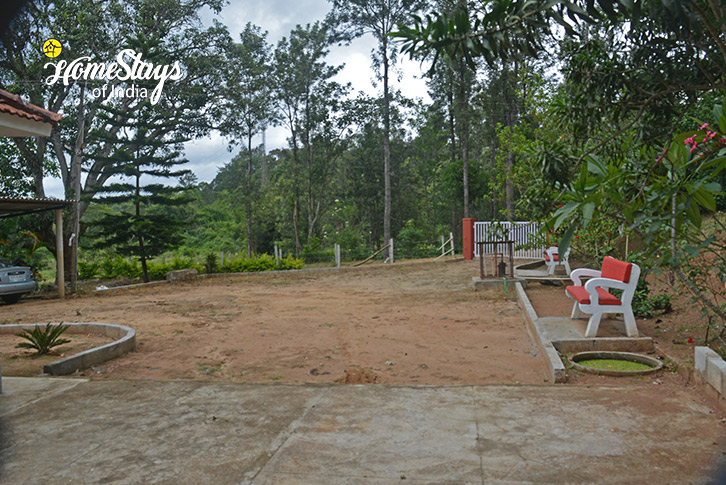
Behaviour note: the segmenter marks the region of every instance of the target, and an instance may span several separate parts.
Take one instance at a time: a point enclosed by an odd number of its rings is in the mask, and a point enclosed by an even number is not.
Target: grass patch
[[[582,366],[602,370],[625,371],[639,371],[651,369],[653,367],[641,363],[617,359],[592,359],[579,361],[577,363]]]

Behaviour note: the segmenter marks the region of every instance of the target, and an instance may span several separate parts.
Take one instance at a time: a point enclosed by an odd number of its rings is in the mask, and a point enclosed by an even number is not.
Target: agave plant
[[[16,344],[16,348],[21,348],[36,349],[38,355],[43,355],[48,353],[54,347],[70,342],[70,340],[58,338],[71,326],[60,323],[55,325],[47,324],[43,330],[36,324],[32,331],[27,329],[22,333],[16,335],[29,341]]]

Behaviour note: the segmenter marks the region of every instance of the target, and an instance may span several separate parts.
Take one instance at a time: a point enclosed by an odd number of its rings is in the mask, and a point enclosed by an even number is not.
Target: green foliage
[[[139,278],[141,275],[141,270],[137,262],[131,262],[119,255],[112,257],[108,256],[99,263],[101,278],[116,278],[120,277],[135,278]]]
[[[394,241],[395,249],[394,247],[395,257],[399,259],[414,258],[419,258],[437,256],[437,245],[431,242],[426,240],[423,230],[415,226],[415,221],[411,219],[407,221],[399,232]]]
[[[78,278],[81,280],[89,280],[97,277],[99,273],[100,267],[100,263],[96,262],[78,260]]]
[[[42,218],[42,216],[34,215],[3,219],[0,219],[0,256],[16,264],[38,267],[39,258],[36,252],[43,244],[38,234],[29,229],[35,225],[35,220]]]
[[[219,270],[224,273],[247,272],[260,272],[276,270],[302,269],[304,262],[301,260],[289,255],[281,260],[279,265],[276,265],[275,258],[267,254],[256,256],[249,258],[241,257],[225,263]]]
[[[59,324],[56,325],[48,324],[43,331],[37,324],[33,330],[25,330],[20,334],[16,335],[29,341],[17,344],[15,348],[22,348],[35,349],[38,355],[44,355],[49,353],[52,348],[69,342],[71,340],[59,338],[70,326]]]
[[[632,308],[636,317],[641,318],[654,318],[656,310],[665,313],[672,312],[671,295],[667,294],[663,294],[651,296],[651,291],[648,282],[641,276],[635,291],[632,303]]]
[[[209,274],[217,272],[218,268],[218,262],[217,264],[218,259],[217,255],[213,253],[209,253],[206,257],[205,264],[205,272]]]
[[[165,279],[168,272],[183,269],[195,269],[199,272],[203,272],[203,267],[190,258],[178,257],[174,257],[171,261],[167,263],[155,261],[150,261],[148,265],[149,280],[161,280]]]

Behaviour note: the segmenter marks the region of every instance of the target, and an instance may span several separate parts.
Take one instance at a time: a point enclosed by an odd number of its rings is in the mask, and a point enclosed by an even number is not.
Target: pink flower
[[[574,236],[576,237],[574,238],[579,239],[579,236],[577,235]]]
[[[708,125],[710,124],[707,123],[703,124],[700,128],[700,130],[704,130],[710,126]]]

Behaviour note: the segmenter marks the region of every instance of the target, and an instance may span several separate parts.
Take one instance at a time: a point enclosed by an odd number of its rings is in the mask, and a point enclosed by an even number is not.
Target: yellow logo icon
[[[47,57],[54,58],[61,54],[62,48],[61,44],[58,40],[50,38],[43,45],[43,52]]]

